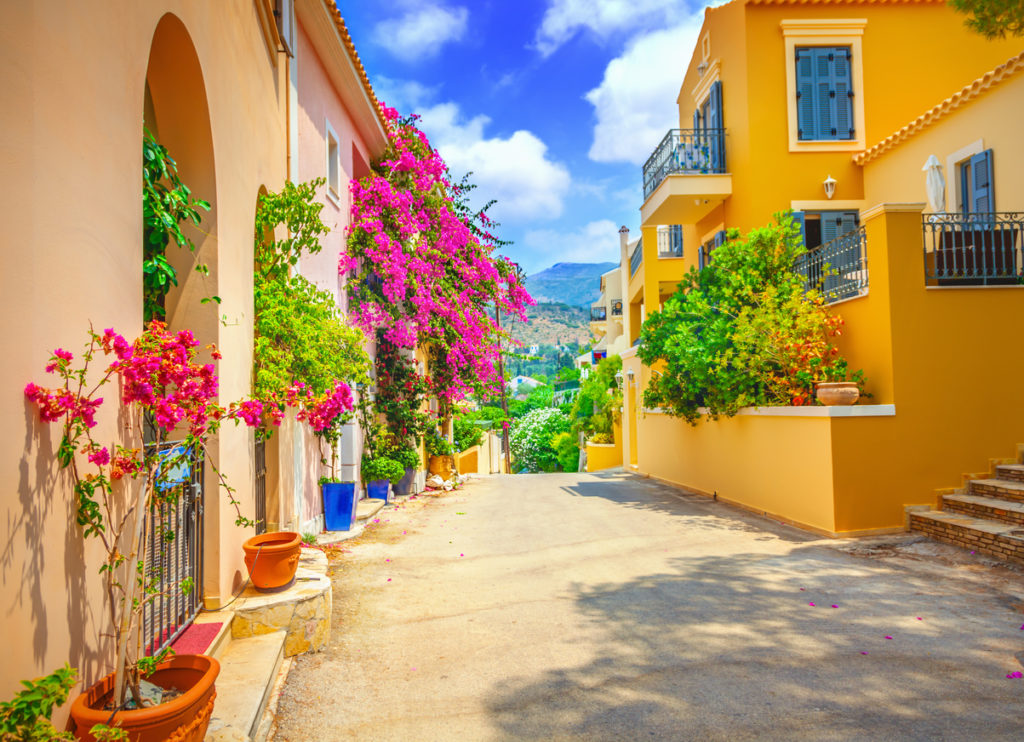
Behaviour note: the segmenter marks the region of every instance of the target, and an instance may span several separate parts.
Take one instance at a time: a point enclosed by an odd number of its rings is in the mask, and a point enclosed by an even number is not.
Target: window
[[[274,14],[277,24],[280,38],[285,51],[290,56],[294,56],[295,48],[295,17],[294,0],[275,0],[275,4]]]
[[[701,269],[710,266],[712,252],[718,247],[726,242],[726,230],[719,230],[711,239],[703,243],[698,254],[698,268]]]
[[[782,61],[786,72],[786,99],[789,148],[790,152],[854,152],[866,148],[864,103],[865,95],[862,43],[867,23],[863,18],[835,18],[831,19],[787,19],[780,22],[784,40],[785,55]]]
[[[806,248],[812,250],[858,228],[859,224],[859,211],[836,211],[800,212],[794,212],[794,218],[800,226]]]
[[[694,111],[693,118],[694,139],[693,148],[699,157],[706,158],[709,171],[718,173],[725,172],[725,151],[722,94],[722,82],[716,79],[707,89],[707,96],[699,101]]]
[[[992,149],[987,149],[959,163],[957,169],[959,181],[960,205],[960,211],[965,214],[973,213],[977,214],[994,212],[993,165]]]
[[[853,96],[851,73],[851,51],[849,47],[797,47],[795,56],[798,139],[803,141],[840,140],[853,140],[855,132],[853,117]]]
[[[338,137],[328,122],[326,125],[326,178],[329,195],[333,195],[336,200],[340,193],[340,168],[339,153],[340,151]]]

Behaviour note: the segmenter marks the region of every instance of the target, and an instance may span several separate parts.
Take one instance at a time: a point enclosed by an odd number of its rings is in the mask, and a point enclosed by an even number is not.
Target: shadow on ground
[[[1006,673],[1020,669],[1012,654],[1019,646],[1021,616],[1006,607],[1013,600],[992,589],[902,571],[876,561],[852,557],[821,545],[795,545],[788,554],[743,554],[672,559],[669,569],[621,584],[575,584],[570,597],[598,640],[595,655],[586,664],[549,670],[540,676],[510,679],[495,686],[486,702],[500,739],[661,740],[717,739],[930,740],[1021,738],[1020,697],[1024,680],[1006,680]],[[611,493],[600,484],[583,483],[568,489],[581,495],[619,498],[632,506],[631,486]]]

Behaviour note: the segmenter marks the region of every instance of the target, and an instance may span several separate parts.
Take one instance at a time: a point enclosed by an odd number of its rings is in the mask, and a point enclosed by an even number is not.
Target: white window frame
[[[327,197],[336,205],[340,205],[341,173],[341,142],[336,132],[329,121],[325,119],[325,169],[326,191]],[[332,183],[331,173],[333,160],[334,172],[336,182]],[[333,144],[333,159],[332,156],[332,140]]]
[[[786,81],[786,96],[790,152],[859,151],[866,149],[863,63],[862,40],[867,19],[792,19],[781,21],[780,25],[784,36]],[[796,48],[812,46],[849,46],[851,51],[851,81],[853,92],[853,110],[855,138],[851,140],[800,140],[798,136],[799,126],[796,97]]]

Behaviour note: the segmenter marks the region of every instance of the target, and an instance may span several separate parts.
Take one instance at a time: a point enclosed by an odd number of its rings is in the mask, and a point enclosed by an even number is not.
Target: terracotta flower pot
[[[282,531],[257,535],[247,540],[243,545],[246,566],[249,572],[252,584],[259,590],[272,590],[285,587],[291,583],[295,575],[301,550],[301,535],[295,532]]]
[[[433,475],[439,475],[443,479],[447,480],[452,478],[455,474],[454,456],[430,456],[428,466],[429,473]]]
[[[816,397],[825,406],[844,405],[851,405],[857,402],[861,394],[860,390],[857,384],[853,382],[818,382],[816,386]]]
[[[151,707],[116,712],[112,724],[127,731],[131,742],[157,742],[167,740],[178,742],[203,742],[211,716],[216,695],[214,684],[220,670],[218,660],[205,655],[177,655],[159,665],[149,680],[159,686],[183,691],[182,695],[167,702]],[[75,738],[88,742],[96,742],[89,731],[95,724],[108,723],[112,712],[103,709],[113,692],[114,677],[111,673],[75,699],[70,710]]]

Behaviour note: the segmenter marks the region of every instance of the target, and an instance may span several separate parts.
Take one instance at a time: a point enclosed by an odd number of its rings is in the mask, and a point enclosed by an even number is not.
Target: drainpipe
[[[630,258],[628,247],[630,230],[624,225],[619,229],[620,247],[620,272],[621,294],[623,305],[622,321],[623,325],[623,333],[627,338],[627,345],[632,344],[630,314],[630,304],[628,292],[630,277]]]

